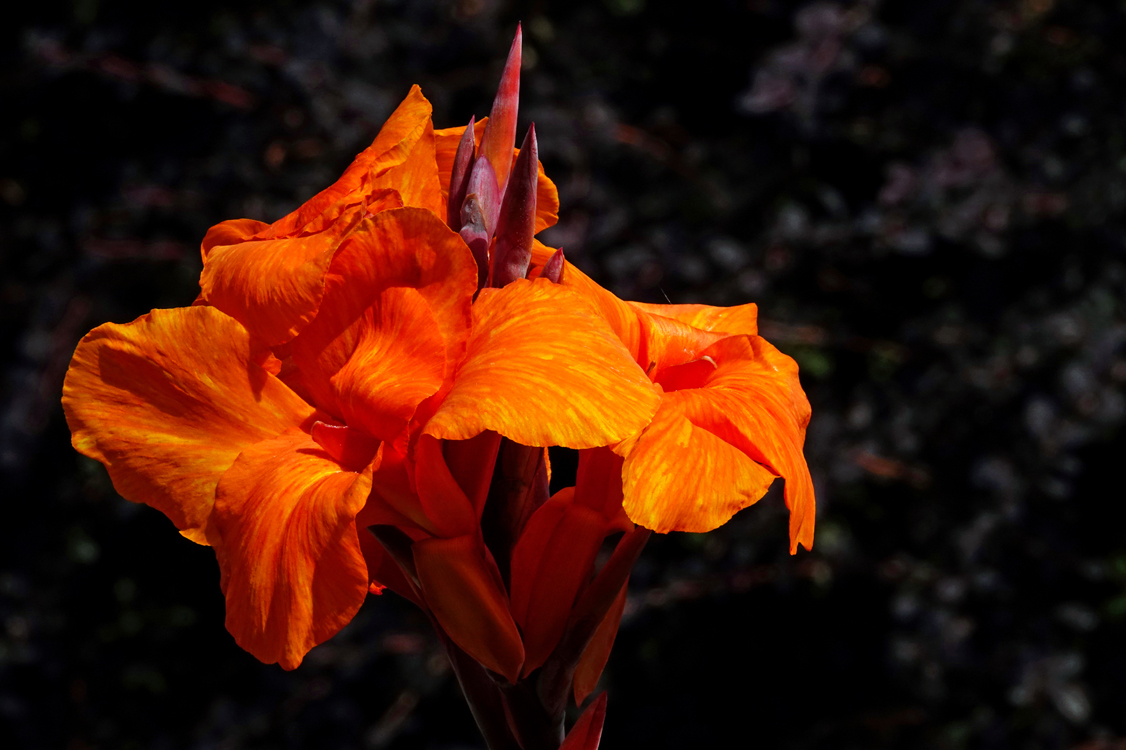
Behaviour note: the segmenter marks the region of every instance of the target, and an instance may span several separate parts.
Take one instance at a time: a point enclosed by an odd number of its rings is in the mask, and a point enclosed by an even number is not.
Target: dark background
[[[209,226],[228,218],[276,219],[334,180],[416,81],[433,103],[439,128],[485,114],[517,20],[526,24],[521,129],[535,119],[544,163],[561,191],[561,223],[543,238],[624,298],[760,305],[764,335],[798,360],[814,412],[806,448],[817,487],[820,516],[814,553],[786,554],[785,515],[777,491],[715,533],[654,539],[638,567],[620,637],[603,682],[611,695],[604,748],[1126,748],[1126,493],[1122,492],[1126,367],[1126,11],[1122,2],[923,0],[844,2],[591,0],[586,2],[270,2],[43,0],[6,5],[0,38],[0,340],[5,375],[0,388],[0,745],[6,748],[480,748],[444,658],[420,618],[392,595],[369,599],[355,622],[291,674],[253,660],[226,633],[213,553],[182,539],[160,513],[119,499],[100,466],[73,453],[58,402],[62,377],[77,339],[96,324],[190,303],[198,291],[198,243]]]

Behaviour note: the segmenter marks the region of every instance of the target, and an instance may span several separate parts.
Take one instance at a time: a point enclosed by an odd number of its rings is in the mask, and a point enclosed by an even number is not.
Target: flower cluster
[[[627,574],[651,531],[708,531],[759,499],[776,477],[784,477],[792,547],[813,541],[814,496],[802,449],[809,409],[793,362],[757,335],[756,308],[634,304],[619,300],[533,236],[557,220],[558,194],[538,162],[534,126],[515,150],[520,51],[518,33],[490,119],[435,131],[429,103],[415,86],[375,139],[334,184],[273,225],[246,219],[217,224],[204,238],[200,296],[191,307],[154,311],[126,325],[104,324],[81,340],[67,376],[62,400],[77,450],[104,463],[121,495],[163,511],[187,538],[213,547],[219,564],[230,633],[252,655],[290,669],[352,619],[367,595],[390,588],[422,607],[447,645],[455,668],[490,746],[559,747],[566,702],[587,698],[605,665],[623,608]],[[549,496],[549,446],[579,450],[577,484]],[[596,569],[596,556],[607,539],[621,535],[608,562]]]

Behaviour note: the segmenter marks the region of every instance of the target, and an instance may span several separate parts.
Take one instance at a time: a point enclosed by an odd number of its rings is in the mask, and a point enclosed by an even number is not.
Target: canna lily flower
[[[534,124],[515,149],[521,38],[518,30],[489,119],[435,131],[430,106],[417,85],[337,182],[273,225],[244,219],[220,223],[204,236],[200,295],[191,307],[154,311],[130,323],[101,325],[79,342],[64,383],[63,404],[76,450],[103,463],[121,496],[162,510],[188,540],[214,547],[227,608],[226,625],[238,644],[263,661],[290,669],[352,619],[366,596],[389,588],[416,603],[432,620],[490,748],[597,748],[605,709],[605,696],[594,702],[566,738],[562,719],[568,702],[584,703],[605,667],[626,602],[627,576],[652,531],[709,531],[760,498],[775,478],[784,476],[793,550],[813,540],[813,491],[801,449],[809,411],[793,362],[757,336],[756,309],[641,305],[616,299],[533,236],[557,220],[558,194],[540,165]],[[549,497],[549,446],[579,450],[577,483]],[[616,537],[611,558],[596,570],[598,551]]]

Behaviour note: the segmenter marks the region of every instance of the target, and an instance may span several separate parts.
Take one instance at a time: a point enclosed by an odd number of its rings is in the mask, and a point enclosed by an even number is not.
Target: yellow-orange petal
[[[657,417],[636,440],[618,449],[626,453],[624,506],[632,521],[655,530],[707,531],[725,522],[735,511],[757,500],[765,490],[769,473],[786,478],[785,499],[790,512],[791,552],[800,544],[811,549],[815,519],[815,502],[812,481],[802,451],[810,411],[793,361],[758,336],[731,336],[718,342],[701,353],[702,363],[689,363],[687,372],[670,371],[668,386],[683,388],[664,394]],[[701,475],[709,478],[707,486],[699,486]]]
[[[471,253],[459,237],[431,212],[413,207],[384,211],[365,219],[341,246],[333,259],[325,280],[325,291],[315,320],[291,343],[294,360],[302,375],[301,379],[317,404],[341,417],[331,380],[356,352],[363,328],[361,322],[371,305],[390,287],[411,288],[425,301],[444,342],[443,358],[451,365],[459,359],[469,337],[471,299],[476,288],[477,270]]]
[[[438,622],[454,642],[482,665],[515,683],[524,659],[524,651],[519,632],[509,610],[508,598],[494,566],[484,557],[487,553],[479,539],[471,535],[447,539],[426,539],[413,543],[413,556],[425,599]]]
[[[628,302],[630,306],[644,313],[672,319],[704,331],[743,335],[758,335],[758,315],[757,304],[751,303],[730,307],[720,307],[698,304],[683,304],[669,305]]]
[[[666,394],[662,407],[631,450],[625,462],[624,509],[632,522],[661,533],[673,531],[706,532],[723,525],[739,510],[758,501],[776,478],[773,474],[736,448],[684,416],[680,405],[681,394]]]
[[[636,309],[599,285],[569,261],[564,263],[562,285],[585,297],[595,308],[636,360],[640,352],[642,343],[641,329]],[[556,250],[533,240],[532,261],[534,265],[542,268]]]
[[[660,396],[617,337],[588,302],[574,291],[546,280],[517,280],[501,289],[484,289],[473,306],[473,329],[464,360],[445,399],[425,427],[425,432],[439,438],[465,440],[485,430],[493,430],[523,445],[589,448],[615,443],[640,430],[652,418]]]
[[[222,589],[226,598],[226,625],[239,645],[267,664],[277,662],[285,669],[295,669],[310,649],[331,637],[352,619],[369,591],[369,571],[360,547],[355,521],[371,490],[371,466],[357,472],[346,470],[298,428],[244,450],[219,481],[209,534],[220,565]]]
[[[237,244],[251,239],[256,235],[270,229],[270,225],[260,221],[249,219],[236,219],[222,222],[210,228],[201,243],[201,256],[205,261],[213,247]]]
[[[700,358],[702,352],[726,335],[705,331],[674,319],[658,315],[642,313],[638,316],[641,333],[641,345],[637,356],[639,364],[643,366],[650,378],[657,382],[665,369],[682,365]]]
[[[444,212],[447,201],[454,157],[459,142],[465,130],[465,126],[434,130],[439,179],[442,189],[442,204]],[[546,176],[542,162],[539,162],[536,198],[536,218],[534,232],[537,233],[556,224],[558,220],[559,202],[557,186]],[[476,142],[479,147],[489,117],[485,117],[475,123],[474,129]],[[520,149],[514,149],[514,155],[518,155]]]
[[[105,464],[117,491],[126,499],[155,507],[169,517],[186,537],[205,545],[207,525],[219,479],[244,448],[311,420],[315,411],[269,372],[257,365],[261,353],[253,350],[247,331],[236,321],[214,308],[204,306],[154,311],[126,325],[104,324],[87,335],[77,347],[63,389],[63,406],[76,450]]]

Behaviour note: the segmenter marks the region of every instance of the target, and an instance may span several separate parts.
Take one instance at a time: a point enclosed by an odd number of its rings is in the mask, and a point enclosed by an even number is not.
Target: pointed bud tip
[[[556,284],[561,284],[563,281],[563,275],[565,264],[565,258],[561,247],[553,253],[545,264],[541,272],[540,277],[545,278]]]

